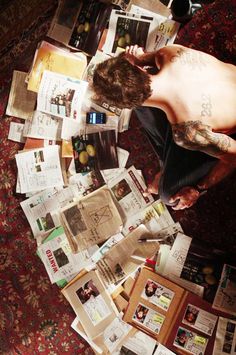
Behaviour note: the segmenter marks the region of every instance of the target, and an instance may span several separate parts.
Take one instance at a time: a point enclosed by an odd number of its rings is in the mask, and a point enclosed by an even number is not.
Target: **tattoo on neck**
[[[172,62],[179,62],[184,65],[191,66],[192,70],[197,69],[201,70],[207,64],[203,54],[202,53],[194,52],[194,53],[188,50],[184,49],[180,48],[182,49],[178,49],[176,55],[175,55],[169,60]]]
[[[202,94],[201,96],[202,100],[201,109],[202,107],[201,113],[201,117],[205,117],[208,116],[208,117],[212,116],[212,111],[211,96],[207,94]]]
[[[173,138],[176,143],[177,144],[191,150],[198,150],[206,153],[215,157],[219,157],[223,154],[227,153],[230,146],[230,139],[227,135],[219,133],[214,133],[209,125],[204,124],[199,120],[194,121],[190,121],[184,122],[177,124],[172,125]]]

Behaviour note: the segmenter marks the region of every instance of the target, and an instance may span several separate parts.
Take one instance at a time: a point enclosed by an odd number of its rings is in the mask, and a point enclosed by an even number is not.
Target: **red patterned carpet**
[[[70,326],[75,316],[73,310],[61,294],[57,286],[51,284],[43,265],[35,253],[36,245],[27,222],[19,205],[22,197],[15,194],[16,174],[16,168],[14,156],[21,145],[7,140],[10,121],[17,119],[4,116],[13,69],[28,71],[37,44],[46,34],[57,3],[53,0],[47,0],[40,2],[36,0],[5,0],[0,2],[0,78],[1,82],[0,91],[0,250],[0,354],[24,355],[41,354],[68,354],[72,355],[93,353],[83,340],[74,332]],[[192,209],[181,211],[171,211],[174,219],[180,222],[186,234],[190,236],[210,243],[235,254],[236,222],[236,173],[208,192]],[[176,42],[194,47],[216,55],[220,59],[231,62],[236,56],[235,12],[236,8],[235,0],[229,1],[218,0],[214,3],[204,6],[180,32]],[[129,165],[134,164],[138,169],[142,169],[147,182],[151,182],[151,176],[158,170],[158,163],[152,150],[141,128],[133,117],[131,121],[130,130],[121,134],[119,138],[119,145],[130,152]]]

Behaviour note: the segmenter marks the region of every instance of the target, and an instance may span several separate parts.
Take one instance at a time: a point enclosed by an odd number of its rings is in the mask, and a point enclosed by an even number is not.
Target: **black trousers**
[[[158,188],[160,197],[165,204],[170,205],[169,201],[170,197],[176,193],[182,188],[186,186],[195,186],[201,178],[207,175],[216,163],[218,159],[212,157],[202,152],[188,150],[177,145],[173,140],[171,126],[165,114],[162,110],[155,108],[143,106],[135,109],[135,113],[146,132],[157,154],[161,167],[162,172]]]

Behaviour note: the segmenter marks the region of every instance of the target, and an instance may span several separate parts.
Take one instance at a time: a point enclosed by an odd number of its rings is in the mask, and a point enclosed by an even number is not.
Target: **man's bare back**
[[[164,110],[172,127],[174,140],[179,145],[191,150],[199,150],[227,162],[232,162],[236,165],[236,142],[227,135],[236,131],[236,67],[230,64],[224,63],[205,53],[177,45],[165,47],[155,53],[155,62],[160,71],[155,75],[152,76],[152,96],[145,101],[144,105],[158,107]]]

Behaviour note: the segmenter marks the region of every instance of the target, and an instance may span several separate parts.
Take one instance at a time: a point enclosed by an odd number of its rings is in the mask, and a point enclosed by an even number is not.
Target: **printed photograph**
[[[44,156],[43,151],[38,151],[34,152],[35,163],[37,164],[43,162],[44,162]]]
[[[71,117],[71,113],[72,103],[75,92],[75,90],[67,88],[64,92],[60,93],[58,93],[50,98],[50,112],[53,114],[58,115],[62,115],[67,117]]]
[[[177,333],[176,337],[174,341],[174,345],[176,345],[184,348],[185,347],[188,340],[189,339],[193,337],[193,333],[185,329],[181,328],[179,328],[177,332]]]
[[[79,233],[83,232],[87,229],[86,225],[83,220],[81,213],[77,206],[73,206],[62,212],[70,229],[73,236],[77,236]]]
[[[54,222],[50,213],[48,212],[46,215],[46,216],[41,217],[36,220],[37,225],[40,231],[48,231],[55,227],[55,226]]]
[[[130,187],[125,179],[123,179],[120,181],[115,185],[111,188],[117,200],[118,201],[119,201],[129,194],[132,191]]]
[[[223,350],[223,353],[231,354],[232,344],[233,343],[226,343],[226,341],[223,345],[222,352]]]
[[[107,131],[102,131],[79,136],[72,137],[72,141],[74,160],[76,173],[80,173],[89,172],[95,170],[102,170],[115,168],[119,168],[116,144],[115,130],[109,130]]]
[[[169,308],[171,301],[172,300],[174,296],[174,292],[153,281],[153,280],[148,279],[144,288],[142,292],[141,297],[156,305],[165,310]]]
[[[77,295],[82,304],[85,304],[87,301],[95,298],[100,294],[98,290],[94,284],[95,283],[91,280],[89,280],[89,281],[85,283],[83,287],[79,288],[76,292]]]
[[[124,17],[118,17],[116,27],[115,37],[112,49],[112,53],[116,52],[117,47],[124,48],[124,50],[126,46],[134,45],[136,44],[140,47],[141,47],[145,48],[147,40],[150,24],[147,22],[142,21],[128,18]]]
[[[63,250],[62,248],[58,248],[58,249],[53,251],[53,254],[56,260],[57,264],[59,268],[69,263],[69,260],[67,256]]]
[[[191,305],[188,305],[186,309],[186,311],[183,319],[184,319],[185,322],[190,324],[193,325],[195,324],[197,317],[199,313],[199,309]]]
[[[148,308],[140,304],[139,304],[136,309],[134,314],[133,319],[141,323],[144,323],[146,316],[149,310]]]
[[[235,324],[231,322],[227,322],[226,331],[229,332],[234,333],[235,331]]]

